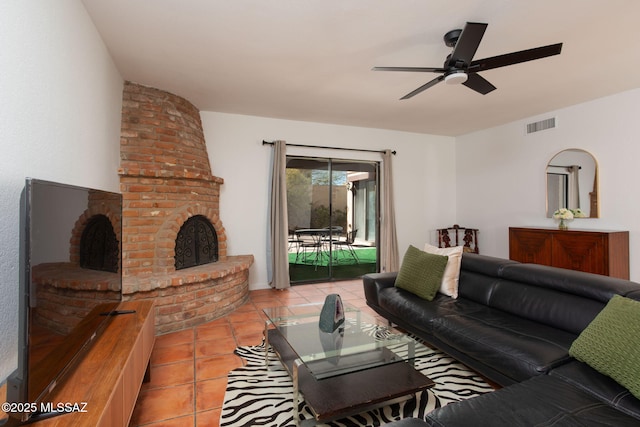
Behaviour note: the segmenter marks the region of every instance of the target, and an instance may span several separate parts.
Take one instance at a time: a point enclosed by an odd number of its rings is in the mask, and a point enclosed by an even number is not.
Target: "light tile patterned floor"
[[[217,427],[229,371],[243,364],[243,360],[233,353],[236,346],[261,344],[264,328],[264,316],[261,310],[266,307],[285,306],[324,301],[326,294],[339,293],[344,302],[375,314],[366,306],[361,279],[357,280],[295,286],[285,290],[258,290],[250,292],[250,301],[226,317],[190,329],[157,337],[151,360],[151,381],[142,385],[130,426],[161,427]]]

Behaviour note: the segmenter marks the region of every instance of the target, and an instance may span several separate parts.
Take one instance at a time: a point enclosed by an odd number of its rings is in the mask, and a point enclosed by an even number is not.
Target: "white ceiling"
[[[543,113],[640,86],[640,0],[208,0],[82,0],[124,79],[175,93],[194,103],[201,110],[455,136]],[[447,31],[463,27],[466,21],[489,23],[474,60],[560,42],[564,43],[561,55],[480,73],[498,89],[483,96],[463,86],[440,84],[408,100],[400,101],[400,97],[434,78],[435,74],[370,71],[373,66],[419,66],[440,67],[450,50],[441,39]]]

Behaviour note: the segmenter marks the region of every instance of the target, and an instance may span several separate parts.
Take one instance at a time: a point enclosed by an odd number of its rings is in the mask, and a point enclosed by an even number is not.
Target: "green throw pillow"
[[[610,377],[630,391],[635,397],[640,399],[640,339],[640,302],[617,295],[615,295],[573,343],[569,351],[570,355],[587,364],[601,373]]]
[[[395,286],[401,288],[429,301],[433,300],[441,284],[446,265],[448,260],[447,256],[431,254],[420,250],[413,246],[409,246],[403,258],[402,264],[395,281]]]

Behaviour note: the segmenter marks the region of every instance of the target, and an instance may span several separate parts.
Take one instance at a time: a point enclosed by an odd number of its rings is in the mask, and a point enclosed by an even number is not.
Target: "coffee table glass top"
[[[272,324],[295,353],[296,358],[301,361],[317,380],[399,362],[410,361],[417,357],[430,351],[427,347],[406,334],[390,327],[383,321],[368,315],[355,308],[345,305],[345,324],[333,333],[322,332],[319,327],[319,317],[323,303],[285,307],[267,308],[263,310],[268,319],[266,329]],[[273,333],[265,335],[273,337]]]

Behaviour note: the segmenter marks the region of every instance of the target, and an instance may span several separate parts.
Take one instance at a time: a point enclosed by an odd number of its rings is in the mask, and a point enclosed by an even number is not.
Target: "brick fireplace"
[[[219,215],[219,195],[223,179],[212,175],[199,112],[191,103],[180,97],[161,90],[126,82],[123,93],[121,136],[121,166],[119,171],[123,201],[123,248],[122,252],[123,292],[125,300],[154,299],[156,303],[156,333],[160,334],[183,329],[226,315],[248,299],[248,273],[253,261],[253,255],[227,256],[227,237]],[[198,245],[205,252],[215,249],[215,261],[176,270],[176,240],[186,222],[195,217],[211,230],[209,242]],[[184,251],[181,243],[178,258],[182,257]]]

